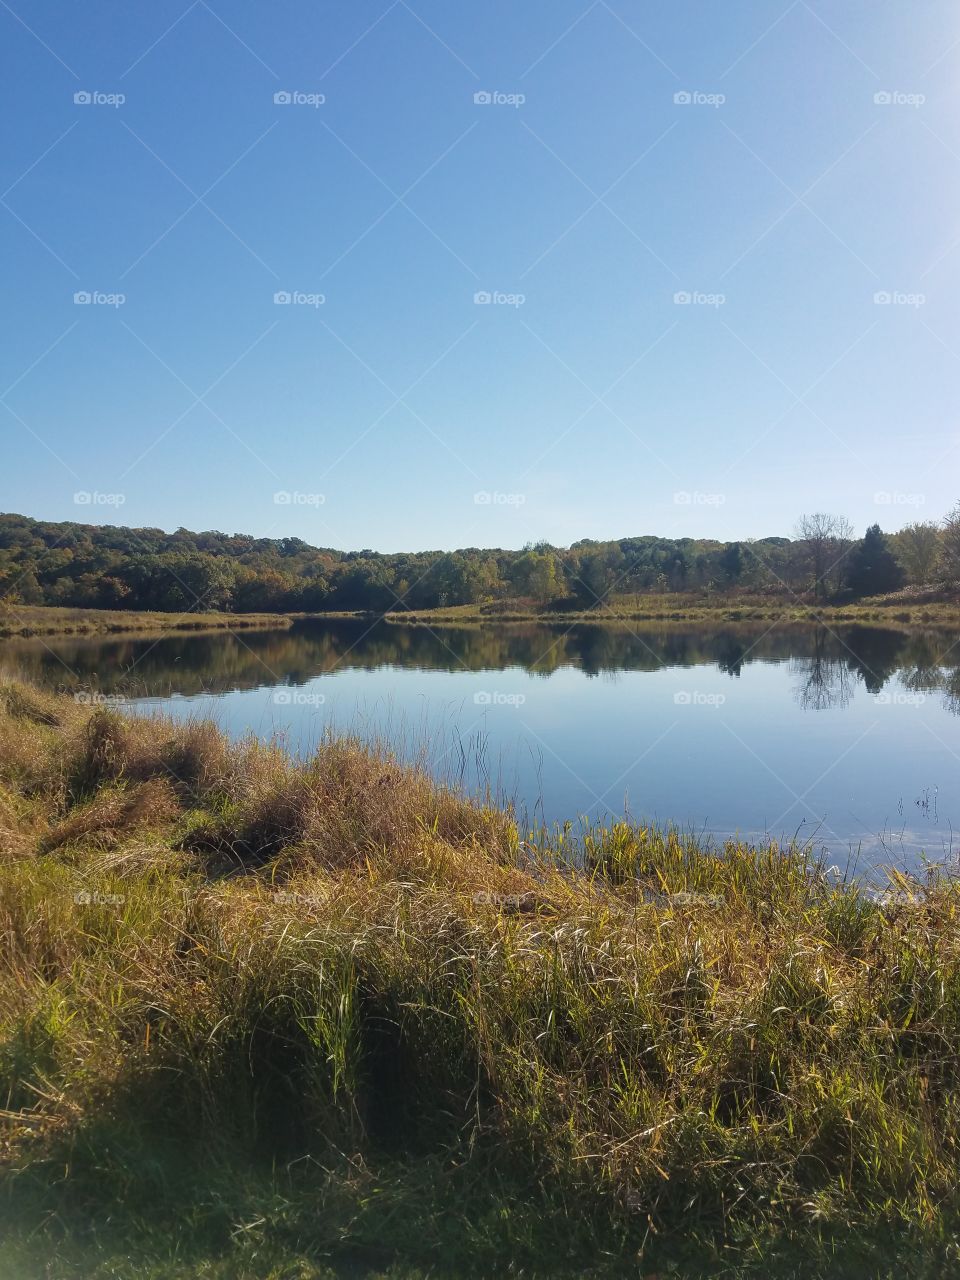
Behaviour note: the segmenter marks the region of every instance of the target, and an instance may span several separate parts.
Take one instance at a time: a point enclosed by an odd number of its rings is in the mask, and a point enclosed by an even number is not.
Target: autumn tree
[[[923,587],[933,580],[940,550],[941,536],[940,526],[932,521],[911,523],[892,537],[894,549],[911,582]]]

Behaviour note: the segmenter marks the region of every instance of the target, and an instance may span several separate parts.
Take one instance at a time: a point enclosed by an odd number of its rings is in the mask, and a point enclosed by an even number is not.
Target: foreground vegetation
[[[253,740],[230,746],[213,726],[139,719],[7,682],[0,700],[0,1275],[21,1278],[271,1277],[619,1274],[937,1276],[960,1264],[960,947],[957,888],[946,878],[895,882],[886,897],[870,896],[793,848],[701,847],[690,837],[635,826],[520,836],[509,814],[465,799],[377,749],[331,739],[307,762]]]

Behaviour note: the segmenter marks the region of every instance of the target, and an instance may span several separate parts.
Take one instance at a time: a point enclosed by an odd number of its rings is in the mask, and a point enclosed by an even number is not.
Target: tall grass
[[[960,898],[952,882],[898,882],[886,903],[830,878],[795,848],[702,848],[691,837],[624,824],[580,833],[519,833],[510,814],[473,803],[378,750],[331,738],[304,762],[252,740],[230,746],[212,726],[130,718],[8,683],[0,701],[0,1276],[92,1277],[566,1274],[940,1275],[958,1261],[960,1097]]]

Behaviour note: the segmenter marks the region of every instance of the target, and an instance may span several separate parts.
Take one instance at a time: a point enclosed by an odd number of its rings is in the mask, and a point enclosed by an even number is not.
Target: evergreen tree
[[[901,566],[890,549],[887,539],[877,523],[868,528],[863,539],[853,550],[848,563],[847,580],[852,592],[859,596],[875,595],[897,590],[903,583],[905,575]]]

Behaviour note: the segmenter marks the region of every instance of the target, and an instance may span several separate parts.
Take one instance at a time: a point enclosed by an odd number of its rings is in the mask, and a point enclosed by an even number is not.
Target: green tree
[[[910,581],[921,586],[928,584],[934,577],[941,544],[941,529],[935,522],[913,522],[890,539]]]
[[[563,579],[557,559],[553,552],[530,549],[520,555],[519,559],[513,564],[510,574],[511,585],[517,594],[524,597],[531,597],[541,603],[563,594]]]
[[[903,584],[904,572],[890,548],[886,537],[881,530],[878,523],[868,528],[863,539],[854,548],[849,557],[847,568],[847,583],[855,595],[862,596],[876,595],[896,590]]]
[[[743,562],[742,550],[739,541],[727,545],[719,557],[719,566],[722,573],[727,582],[732,583],[738,582],[742,576],[744,567]]]

